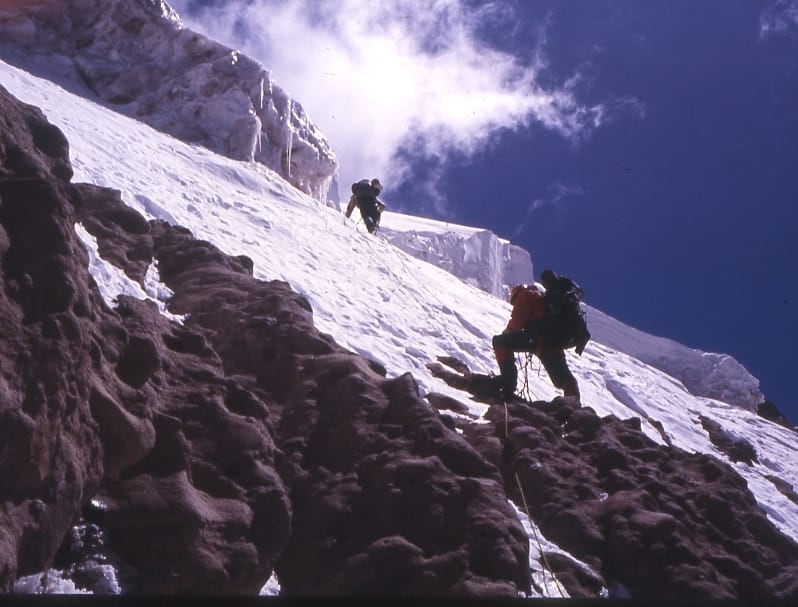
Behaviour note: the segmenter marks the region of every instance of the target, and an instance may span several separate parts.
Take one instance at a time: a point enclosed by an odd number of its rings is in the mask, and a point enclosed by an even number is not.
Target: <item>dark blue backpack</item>
[[[549,337],[559,347],[565,349],[575,347],[577,354],[581,354],[591,337],[587,327],[585,314],[581,304],[583,296],[583,291],[574,281],[565,277],[557,277],[554,284],[550,284],[546,291],[547,321]]]

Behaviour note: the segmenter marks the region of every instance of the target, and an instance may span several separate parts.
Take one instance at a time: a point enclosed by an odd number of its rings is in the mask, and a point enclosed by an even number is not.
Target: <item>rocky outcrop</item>
[[[70,0],[54,3],[23,2],[0,5],[0,36],[6,44],[13,41],[13,47],[7,47],[7,60],[61,81],[66,85],[98,99],[120,111],[187,142],[198,143],[231,158],[261,162],[301,190],[325,202],[338,163],[326,139],[308,117],[301,104],[290,98],[262,65],[243,54],[183,27],[179,17],[163,0]]]
[[[422,400],[410,375],[386,381],[384,369],[340,348],[313,327],[310,306],[284,282],[257,282],[244,268],[206,243],[197,241],[185,230],[154,222],[151,233],[162,279],[176,292],[170,307],[174,313],[190,315],[185,326],[199,329],[222,360],[228,375],[248,379],[267,405],[279,451],[275,467],[290,496],[291,521],[265,518],[278,529],[292,529],[275,567],[285,594],[445,594],[511,596],[527,586],[527,538],[506,499],[497,469],[487,463]],[[261,416],[266,412],[253,401],[237,404],[248,416]],[[223,479],[231,473],[220,469],[215,476]],[[242,443],[230,440],[231,448]]]
[[[72,231],[73,212],[64,204],[71,175],[65,137],[36,109],[19,105],[3,91],[0,108],[0,368],[0,524],[0,589],[8,590],[17,575],[36,571],[53,557],[84,501],[96,491],[102,477],[102,447],[97,426],[89,406],[93,368],[91,352],[97,340],[94,311],[99,303],[97,294],[88,287],[90,279],[85,269],[88,257]]]
[[[285,491],[273,468],[273,447],[267,422],[235,413],[236,403],[257,399],[223,372],[220,360],[201,335],[166,320],[152,303],[122,298],[116,311],[107,308],[87,270],[88,257],[73,228],[83,212],[84,190],[98,198],[96,188],[70,185],[66,141],[36,109],[23,106],[2,94],[2,177],[0,183],[2,234],[2,300],[4,325],[0,353],[4,374],[4,397],[0,405],[3,437],[2,538],[0,588],[8,590],[16,577],[47,568],[80,512],[93,498],[103,503],[106,524],[121,554],[137,565],[140,589],[155,591],[181,590],[256,591],[270,572],[289,531],[289,506]],[[239,477],[229,471],[251,465],[264,470]],[[263,520],[282,521],[265,534]],[[229,442],[246,446],[230,449]]]
[[[757,404],[756,413],[760,416],[789,429],[796,430],[795,426],[792,425],[787,417],[772,402],[766,400],[758,405]]]
[[[733,462],[744,462],[749,465],[759,461],[758,460],[755,448],[748,441],[738,437],[734,437],[724,430],[720,424],[712,419],[702,415],[698,418],[710,439],[717,449],[723,453]]]
[[[229,257],[177,226],[145,221],[122,203],[119,192],[84,184],[71,184],[66,140],[36,109],[21,105],[0,89],[2,171],[0,183],[3,330],[0,343],[4,398],[0,402],[0,429],[3,433],[0,591],[9,591],[17,577],[49,568],[82,512],[105,534],[127,570],[124,592],[256,593],[276,569],[284,594],[516,596],[529,588],[527,538],[504,491],[499,470],[479,455],[420,395],[410,375],[387,380],[385,369],[345,350],[314,328],[309,304],[285,283],[254,280],[251,259]],[[136,280],[142,280],[150,260],[158,260],[161,279],[174,291],[171,312],[189,315],[183,325],[160,313],[155,303],[120,295],[113,310],[105,304],[88,272],[88,258],[73,228],[78,221],[98,240],[98,251]]]
[[[710,456],[655,444],[641,430],[640,418],[620,420],[612,416],[598,417],[590,407],[580,407],[562,398],[548,402],[492,402],[486,377],[464,371],[454,372],[439,365],[436,374],[492,403],[486,417],[490,424],[463,426],[464,435],[486,459],[501,469],[510,497],[517,503],[525,503],[545,536],[590,566],[607,589],[621,588],[628,597],[657,599],[794,597],[798,596],[798,545],[777,530],[756,502],[745,481],[730,466]],[[571,575],[574,569],[555,559],[551,568],[562,575],[573,597],[595,592],[595,584],[579,582]],[[746,462],[755,458],[748,444],[740,445],[724,437],[715,441]]]

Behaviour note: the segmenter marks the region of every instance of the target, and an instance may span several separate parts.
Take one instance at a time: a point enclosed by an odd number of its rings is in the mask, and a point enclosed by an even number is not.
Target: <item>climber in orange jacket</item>
[[[500,372],[499,379],[500,388],[503,396],[508,398],[514,394],[517,383],[517,371],[514,352],[532,352],[537,355],[555,387],[563,390],[565,396],[575,397],[578,402],[580,395],[578,385],[566,362],[565,353],[560,341],[553,336],[547,322],[547,304],[544,290],[539,284],[517,285],[511,289],[510,302],[513,306],[510,319],[503,333],[493,337],[492,343]]]

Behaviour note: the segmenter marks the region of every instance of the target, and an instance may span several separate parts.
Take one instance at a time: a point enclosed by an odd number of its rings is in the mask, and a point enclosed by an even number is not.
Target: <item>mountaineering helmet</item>
[[[382,189],[382,185],[379,180],[380,179],[375,178],[371,180],[371,185],[379,191],[383,190]]]

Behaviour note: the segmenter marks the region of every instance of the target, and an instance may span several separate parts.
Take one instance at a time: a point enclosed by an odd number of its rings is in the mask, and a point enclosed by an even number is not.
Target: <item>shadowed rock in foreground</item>
[[[145,220],[123,204],[118,191],[71,183],[66,139],[36,110],[19,103],[0,88],[0,200],[1,308],[0,363],[4,369],[0,415],[2,438],[0,536],[0,590],[9,591],[18,577],[47,569],[83,510],[102,528],[127,571],[125,592],[166,593],[256,593],[276,569],[284,594],[516,596],[529,588],[527,538],[505,494],[499,469],[485,460],[423,400],[409,374],[388,380],[382,367],[344,350],[314,328],[309,304],[285,283],[254,280],[250,259],[229,257],[179,227]],[[161,278],[175,293],[170,311],[189,315],[183,326],[161,314],[154,303],[121,296],[113,310],[105,304],[88,272],[88,256],[73,227],[79,221],[97,240],[99,253],[139,281],[152,260],[158,260]]]
[[[621,584],[633,597],[671,599],[688,597],[753,599],[769,596],[798,596],[798,544],[779,532],[759,507],[745,481],[728,465],[706,454],[693,454],[654,442],[642,432],[639,418],[620,420],[613,416],[598,417],[593,410],[556,397],[551,403],[514,401],[505,404],[494,400],[485,416],[492,424],[463,426],[465,436],[484,457],[501,469],[508,492],[515,503],[526,503],[544,535],[600,573],[605,588]],[[436,374],[491,403],[486,377],[461,369],[456,374],[438,365]],[[558,559],[550,566],[562,576],[573,595],[596,592],[594,580],[577,580],[579,572],[568,561],[563,568]],[[750,460],[750,444],[729,446],[731,454]]]

